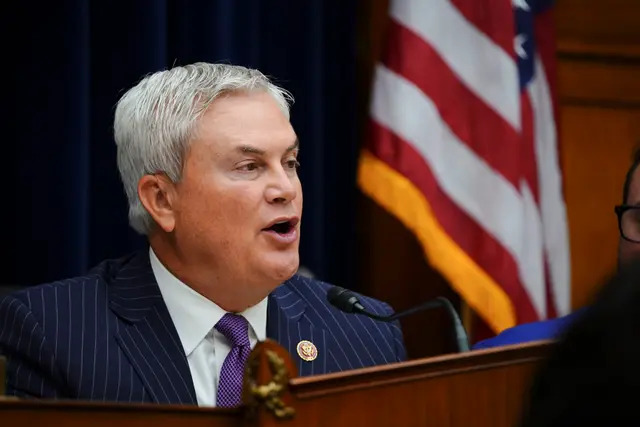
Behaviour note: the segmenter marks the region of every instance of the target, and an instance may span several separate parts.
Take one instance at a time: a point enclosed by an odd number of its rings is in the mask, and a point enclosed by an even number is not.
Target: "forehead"
[[[211,148],[222,151],[233,149],[240,145],[251,145],[264,150],[276,149],[281,145],[288,146],[295,142],[296,135],[288,119],[272,96],[265,92],[241,92],[224,95],[213,102],[199,120],[197,138]]]

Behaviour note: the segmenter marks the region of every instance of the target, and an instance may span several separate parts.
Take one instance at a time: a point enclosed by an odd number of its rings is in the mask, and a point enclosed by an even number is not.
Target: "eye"
[[[252,171],[256,171],[259,167],[258,163],[252,162],[251,163],[247,163],[240,166],[237,169],[241,171],[251,172]]]
[[[300,163],[295,159],[292,159],[285,162],[288,169],[297,169],[300,167]]]

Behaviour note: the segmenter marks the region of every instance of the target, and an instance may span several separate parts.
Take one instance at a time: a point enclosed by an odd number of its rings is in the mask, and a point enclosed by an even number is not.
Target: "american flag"
[[[362,191],[395,216],[417,236],[430,263],[444,275],[463,299],[497,332],[516,324],[564,315],[570,311],[570,263],[567,219],[562,184],[555,102],[555,42],[552,17],[552,1],[535,0],[391,0],[386,52],[375,69],[370,116],[370,137],[360,157],[358,184]]]

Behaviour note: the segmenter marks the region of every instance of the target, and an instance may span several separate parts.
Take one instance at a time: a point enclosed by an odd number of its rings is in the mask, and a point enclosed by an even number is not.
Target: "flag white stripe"
[[[551,284],[559,315],[569,314],[571,307],[570,276],[570,253],[566,207],[562,190],[562,177],[558,154],[557,133],[553,111],[553,104],[550,90],[543,64],[539,56],[534,59],[536,64],[534,77],[527,89],[534,113],[535,150],[538,167],[538,178],[540,193],[540,205],[547,262],[549,266]]]
[[[517,65],[514,59],[471,23],[447,0],[402,0],[391,2],[390,13],[394,19],[417,34],[436,50],[449,67],[460,79],[463,83],[517,131],[521,130],[521,111],[519,89],[519,79]]]
[[[522,196],[518,190],[472,151],[464,142],[460,141],[443,120],[431,99],[412,83],[382,65],[377,65],[371,109],[372,118],[412,145],[430,167],[441,189],[463,210],[498,241],[514,258],[518,266],[522,282],[539,314],[544,312],[544,283],[541,239],[540,234],[541,225],[533,197]]]
[[[539,210],[532,192],[529,186],[523,178],[520,185],[523,207],[523,233],[519,242],[517,242],[521,247],[521,255],[517,260],[519,273],[524,287],[539,318],[546,318],[546,291],[544,269],[544,259],[542,225]],[[511,215],[511,212],[505,211],[501,216]]]

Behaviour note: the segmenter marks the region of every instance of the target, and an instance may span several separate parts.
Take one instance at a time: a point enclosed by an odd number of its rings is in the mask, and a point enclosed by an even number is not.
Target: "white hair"
[[[140,201],[137,190],[139,180],[145,175],[163,172],[174,182],[180,181],[184,157],[190,141],[194,138],[199,118],[216,98],[229,92],[244,91],[265,91],[275,99],[285,116],[289,119],[289,107],[294,98],[289,92],[275,85],[258,70],[233,65],[204,63],[200,62],[151,74],[145,77],[135,86],[126,92],[117,103],[114,121],[114,135],[117,148],[117,163],[129,204],[129,222],[132,228],[141,234],[148,234],[153,225],[153,220]]]

